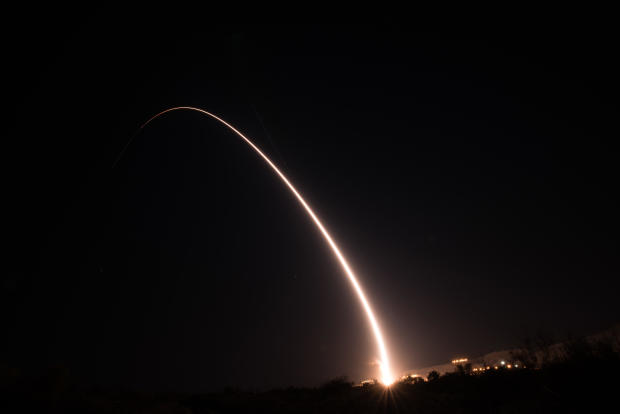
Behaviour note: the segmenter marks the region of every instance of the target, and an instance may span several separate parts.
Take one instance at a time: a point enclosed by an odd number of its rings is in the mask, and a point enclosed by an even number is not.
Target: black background
[[[167,107],[190,104],[218,114],[255,140],[290,177],[325,222],[359,276],[382,325],[395,372],[511,347],[535,331],[588,334],[618,323],[618,308],[617,75],[615,29],[597,20],[489,26],[417,28],[414,24],[320,25],[219,24],[218,18],[117,18],[95,13],[76,20],[16,15],[4,31],[3,206],[6,263],[2,278],[3,364],[33,375],[46,367],[61,365],[80,383],[158,390],[207,390],[229,385],[260,388],[289,385],[313,385],[342,373],[356,379],[377,375],[375,343],[359,303],[324,241],[286,188],[243,142],[215,122],[195,113],[172,113],[156,121],[136,137],[115,167],[111,168],[120,151],[144,120]]]

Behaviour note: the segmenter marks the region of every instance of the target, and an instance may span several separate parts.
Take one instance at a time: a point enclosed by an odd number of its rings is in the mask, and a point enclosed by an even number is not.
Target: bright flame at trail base
[[[158,113],[143,124],[141,129],[148,125],[149,123],[165,113],[177,110],[186,110],[195,111],[207,115],[223,124],[245,141],[274,171],[288,187],[309,215],[331,248],[341,265],[345,273],[353,286],[366,313],[376,340],[379,350],[381,359],[379,362],[381,373],[381,382],[387,385],[393,384],[394,379],[389,366],[389,360],[383,338],[378,324],[371,308],[358,281],[349,265],[330,235],[314,212],[296,189],[281,171],[277,167],[258,147],[239,131],[234,127],[222,119],[215,115],[199,108],[185,106],[170,108]]]

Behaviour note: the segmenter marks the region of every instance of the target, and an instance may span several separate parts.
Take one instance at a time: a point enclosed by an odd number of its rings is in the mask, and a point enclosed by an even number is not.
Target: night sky
[[[620,322],[618,243],[618,68],[614,30],[602,24],[497,25],[493,27],[436,27],[431,30],[387,22],[363,26],[221,25],[215,16],[186,19],[129,18],[122,20],[94,14],[75,21],[25,17],[4,28],[3,143],[4,268],[0,296],[3,332],[1,363],[32,375],[51,366],[63,366],[80,384],[148,390],[206,391],[231,386],[255,389],[283,386],[316,385],[341,374],[355,380],[378,375],[373,361],[379,356],[363,310],[329,248],[293,196],[247,145],[216,122],[196,113],[170,113],[139,133],[113,169],[115,159],[143,121],[166,107],[192,105],[220,115],[254,140],[281,167],[323,219],[354,268],[379,318],[396,372],[514,347],[536,332],[591,334]]]

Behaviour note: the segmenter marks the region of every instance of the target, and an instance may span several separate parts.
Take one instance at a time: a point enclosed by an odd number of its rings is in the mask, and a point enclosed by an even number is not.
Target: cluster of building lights
[[[411,379],[420,378],[424,380],[425,379],[421,376],[417,374],[412,374],[410,375],[403,375],[401,378],[401,380],[406,380]]]
[[[519,367],[525,368],[525,366],[520,366],[520,365],[516,363],[514,364],[506,363],[506,361],[502,360],[499,365],[489,366],[485,366],[481,367],[473,368],[472,372],[481,372],[493,369],[495,370],[499,370],[501,368],[513,369],[514,368],[521,368]]]
[[[475,367],[471,369],[471,372],[476,373],[480,373],[491,370],[508,369],[526,368],[526,366],[515,363],[509,363],[504,360],[500,360],[498,364],[483,366]],[[424,381],[428,381],[426,378],[417,374],[408,374],[400,377],[401,381],[413,380],[419,378]],[[373,379],[367,379],[360,382],[357,386],[364,386],[377,384],[377,380]],[[464,363],[468,363],[468,358],[459,358],[451,361],[451,363],[455,365],[459,365]]]

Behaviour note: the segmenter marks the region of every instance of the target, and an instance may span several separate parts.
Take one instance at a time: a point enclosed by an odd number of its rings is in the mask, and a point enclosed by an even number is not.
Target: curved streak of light
[[[229,123],[217,116],[209,112],[202,109],[188,106],[182,106],[178,107],[173,107],[160,112],[149,119],[139,128],[142,129],[155,119],[168,112],[179,110],[186,110],[195,111],[206,115],[218,121],[227,127],[246,142],[274,171],[292,192],[311,218],[331,248],[341,265],[349,280],[353,286],[366,313],[376,340],[380,353],[381,359],[379,363],[382,376],[382,382],[387,385],[393,383],[393,377],[390,370],[388,357],[382,334],[370,305],[355,275],[344,257],[330,235],[312,209],[293,185],[272,161],[249,139]]]

